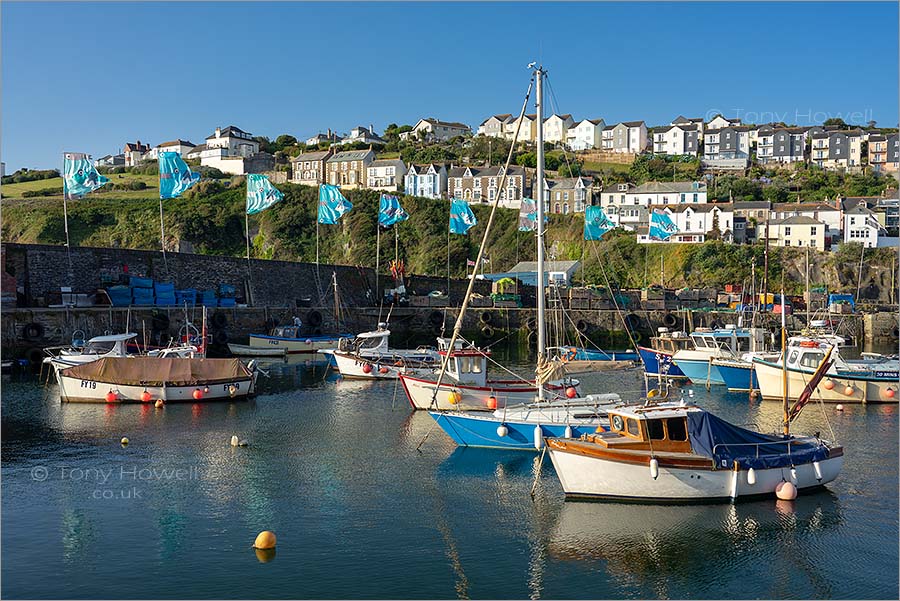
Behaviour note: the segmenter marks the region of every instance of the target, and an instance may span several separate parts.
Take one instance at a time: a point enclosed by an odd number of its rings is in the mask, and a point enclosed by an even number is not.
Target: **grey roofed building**
[[[492,119],[496,119],[502,122],[508,122],[514,119],[511,114],[499,114],[497,115],[493,115],[484,120],[480,125],[484,125]]]
[[[690,123],[696,124],[699,123],[703,123],[703,118],[687,118],[681,115],[677,116],[672,122],[673,125],[687,124]]]
[[[158,147],[163,148],[161,147],[178,146],[196,147],[196,145],[189,141],[178,139],[169,141],[159,144]]]
[[[642,120],[637,120],[639,121],[634,121],[622,122],[621,125],[623,125],[627,127],[640,127],[645,122]]]
[[[567,272],[571,270],[573,273],[580,265],[580,261],[575,260],[569,261],[545,261],[544,265],[545,271],[560,271]],[[520,261],[509,271],[516,272],[536,272],[537,268],[537,261]]]
[[[227,137],[232,136],[244,138],[245,137],[250,137],[251,133],[246,132],[235,126],[231,125],[219,129],[220,137]],[[214,139],[218,136],[214,133],[207,137],[206,140]]]
[[[481,167],[474,167],[460,166],[458,167],[452,167],[448,172],[448,177],[464,177],[467,171],[471,173],[473,177],[482,177],[499,176],[503,166]],[[511,165],[508,172],[509,175],[525,175],[525,167],[517,165]]]
[[[636,194],[671,193],[694,192],[706,192],[707,188],[706,184],[701,182],[648,182],[637,187],[629,192]]]
[[[769,221],[769,225],[815,225],[824,224],[820,221],[811,217],[802,215],[797,215],[781,219],[774,219]]]
[[[292,162],[311,161],[315,161],[324,159],[330,154],[331,150],[320,151],[307,153],[302,153],[291,158],[290,161]]]
[[[357,150],[343,151],[336,153],[325,161],[329,163],[345,161],[363,160],[371,155],[374,156],[374,152],[369,149],[365,149],[361,150]]]

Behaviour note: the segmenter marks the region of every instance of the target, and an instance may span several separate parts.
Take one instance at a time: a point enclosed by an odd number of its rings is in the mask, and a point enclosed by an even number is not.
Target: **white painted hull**
[[[820,398],[823,402],[838,403],[897,403],[900,398],[897,379],[868,380],[857,376],[827,374],[818,385],[811,398],[811,402],[817,402]],[[754,367],[759,385],[760,392],[764,400],[782,400],[783,392],[782,367],[754,360]],[[791,400],[797,400],[814,373],[808,373],[789,368],[787,373],[788,377],[788,395]],[[834,385],[830,391],[826,387],[826,383],[829,379]],[[894,391],[893,397],[888,396],[888,388]],[[852,388],[852,394],[846,394],[848,385]]]
[[[437,393],[435,405],[431,403],[436,385],[434,378],[421,378],[411,374],[400,374],[401,382],[413,408],[419,410],[439,410],[490,411],[510,405],[535,402],[537,395],[536,388],[520,381],[488,382],[486,387],[466,386],[443,381]],[[450,403],[450,393],[458,393],[461,397],[458,403]],[[492,406],[491,397],[495,398],[496,406]],[[558,387],[561,394],[563,387]]]
[[[233,355],[241,356],[270,357],[282,358],[286,356],[287,350],[283,348],[275,347],[270,348],[264,347],[257,347],[245,345],[229,343],[228,345],[229,349]]]
[[[328,353],[332,356],[338,370],[342,377],[349,378],[379,380],[396,380],[401,371],[408,371],[416,368],[411,366],[420,366],[427,362],[434,364],[437,359],[437,353],[398,350],[392,352],[388,355],[374,355],[356,354],[339,351],[332,351]]]
[[[756,484],[748,484],[748,470],[735,471],[728,469],[718,470],[659,466],[659,475],[655,480],[651,477],[649,465],[645,463],[627,463],[548,448],[550,456],[566,496],[576,498],[605,498],[625,500],[660,501],[694,501],[729,500],[758,495],[774,495],[775,489],[783,480],[792,482],[799,490],[819,486],[835,480],[843,463],[843,455],[819,461],[823,479],[818,480],[812,463],[798,465],[792,471],[791,467],[755,470]]]
[[[207,385],[209,390],[205,391],[206,385],[153,387],[122,385],[72,378],[61,374],[59,378],[60,399],[64,402],[102,403],[143,403],[141,396],[145,390],[151,394],[150,404],[161,398],[165,403],[174,402],[185,402],[189,403],[214,401],[241,400],[255,393],[255,377],[239,377],[229,382],[212,384]],[[107,394],[111,391],[116,392],[116,400],[112,401],[107,400]],[[193,395],[198,388],[202,391],[202,397],[196,400]],[[232,392],[231,386],[235,387]]]

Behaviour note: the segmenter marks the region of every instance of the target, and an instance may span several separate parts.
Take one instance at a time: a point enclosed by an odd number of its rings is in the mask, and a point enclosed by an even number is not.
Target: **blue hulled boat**
[[[722,328],[698,328],[689,335],[693,346],[678,350],[672,358],[675,364],[692,382],[710,385],[726,385],[724,378],[715,360],[720,359],[738,360],[743,353],[764,351],[765,345],[765,332],[759,328],[743,328],[729,325]]]
[[[677,380],[687,380],[688,378],[685,374],[673,361],[674,354],[680,349],[692,348],[693,344],[691,339],[682,331],[671,332],[666,328],[659,328],[657,336],[650,339],[651,347],[638,346],[638,351],[647,377],[662,377]]]

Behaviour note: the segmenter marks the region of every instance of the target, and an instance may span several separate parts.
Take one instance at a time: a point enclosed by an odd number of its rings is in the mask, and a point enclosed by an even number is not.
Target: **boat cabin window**
[[[797,360],[798,356],[798,352],[797,351],[793,351],[789,356],[788,360],[789,364],[795,364]]]
[[[668,435],[668,439],[672,441],[683,441],[687,440],[687,436],[685,418],[681,417],[677,417],[673,418],[667,418],[666,422],[666,427]]]
[[[824,354],[820,352],[807,352],[802,355],[800,362],[801,366],[814,369],[818,367],[821,361],[824,357]]]
[[[652,440],[663,440],[665,437],[664,429],[662,420],[658,419],[651,420],[647,420],[647,427],[649,438]]]
[[[370,338],[364,338],[360,344],[360,349],[372,349],[377,347],[381,344],[382,338],[380,337],[374,337]]]
[[[626,418],[627,433],[632,436],[636,437],[640,437],[639,430],[639,426],[637,420],[630,418]]]
[[[624,428],[624,421],[623,417],[619,415],[613,414],[611,417],[611,430],[618,432],[622,432]]]
[[[84,348],[83,354],[105,354],[113,350],[116,344],[116,341],[102,341],[89,342]]]

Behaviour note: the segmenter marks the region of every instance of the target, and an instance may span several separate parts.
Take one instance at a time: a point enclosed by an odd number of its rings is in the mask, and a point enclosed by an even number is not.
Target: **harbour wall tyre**
[[[493,313],[489,311],[483,311],[480,315],[479,319],[480,319],[481,323],[486,324],[491,324],[493,321]]]
[[[677,323],[677,318],[674,314],[670,313],[666,313],[663,318],[663,323],[666,327],[673,328]]]
[[[216,311],[211,318],[211,323],[214,328],[222,329],[226,327],[228,322],[227,317],[224,313],[220,311]]]
[[[42,365],[43,360],[45,356],[41,348],[33,347],[27,351],[26,355],[29,365],[32,369],[39,369]]]
[[[23,337],[27,340],[35,340],[43,337],[45,330],[43,325],[36,322],[32,322],[23,327]]]
[[[584,320],[578,320],[575,325],[578,332],[582,333],[586,333],[590,329],[591,325],[590,323]]]
[[[429,316],[429,320],[431,324],[435,326],[439,326],[443,325],[444,319],[443,314],[439,311],[432,311]]]
[[[481,330],[482,336],[486,338],[493,338],[495,334],[495,332],[493,328],[487,325],[485,325]]]
[[[636,345],[641,343],[643,339],[643,335],[640,331],[636,330],[635,330],[631,332],[631,337],[634,341]]]
[[[536,318],[532,316],[533,317],[528,317],[525,321],[524,325],[526,329],[533,331],[537,328],[537,320]]]
[[[626,317],[626,322],[628,326],[628,329],[633,331],[637,329],[640,325],[640,317],[635,313],[629,313]]]
[[[321,325],[323,320],[322,315],[318,310],[313,310],[307,313],[307,318],[306,322],[310,327],[315,328]]]
[[[228,344],[229,338],[228,333],[224,330],[216,330],[213,334],[213,344],[220,346],[224,346]]]
[[[527,336],[528,344],[531,346],[536,346],[538,339],[538,335],[536,331],[530,331]]]

